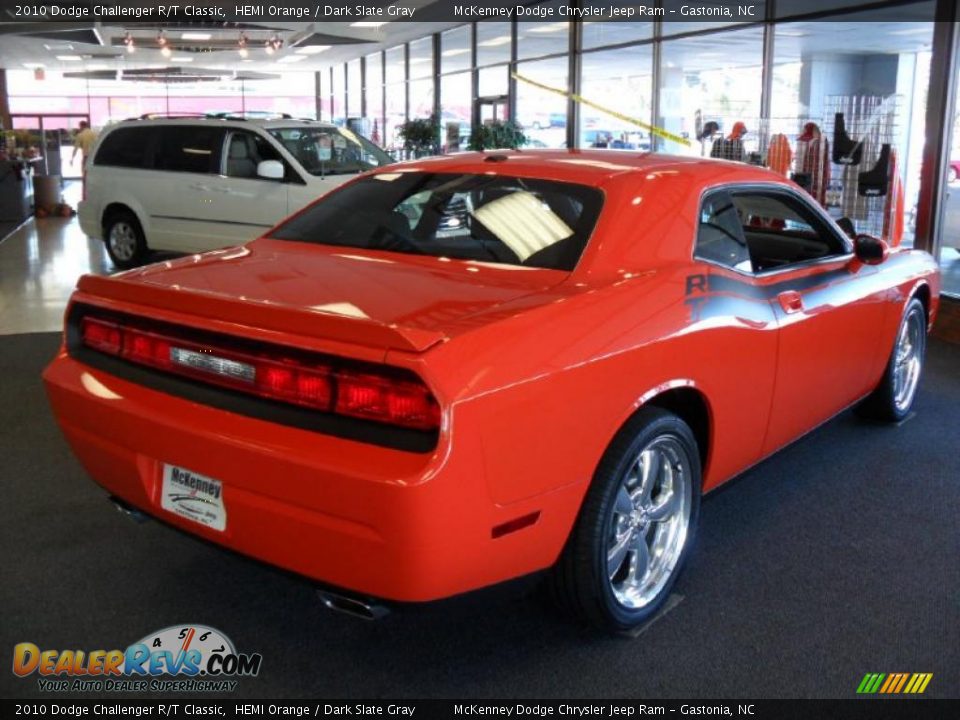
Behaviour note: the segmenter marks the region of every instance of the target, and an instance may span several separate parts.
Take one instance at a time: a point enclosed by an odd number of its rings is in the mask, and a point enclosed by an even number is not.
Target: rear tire
[[[897,422],[904,419],[911,410],[922,371],[926,345],[926,313],[920,300],[913,296],[907,304],[897,333],[893,348],[880,384],[858,409],[859,415],[886,422]]]
[[[143,231],[135,215],[131,211],[121,210],[110,214],[104,224],[104,241],[108,255],[115,266],[122,269],[128,269],[142,265],[145,260],[148,250]]]
[[[701,490],[701,470],[697,445],[692,431],[682,419],[656,407],[644,407],[619,432],[601,459],[574,528],[557,563],[547,577],[552,597],[562,608],[595,628],[614,633],[627,633],[654,616],[666,601],[688,554],[698,521]]]

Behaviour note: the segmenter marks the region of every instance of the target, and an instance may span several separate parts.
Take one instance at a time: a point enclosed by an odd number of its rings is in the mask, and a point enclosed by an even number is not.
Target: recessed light
[[[331,45],[312,45],[299,48],[294,52],[301,55],[312,55],[320,53],[330,49]]]
[[[83,58],[79,55],[57,55],[56,58],[57,59],[64,62],[77,62],[82,61]]]
[[[194,58],[190,56],[177,55],[179,56],[173,56],[170,58],[170,62],[185,63],[193,62]]]
[[[186,40],[204,41],[209,40],[213,37],[211,33],[196,32],[188,31],[181,34],[181,39]]]
[[[22,63],[23,67],[30,69],[38,69],[46,67],[44,63]]]
[[[387,22],[365,21],[361,21],[357,22],[354,22],[349,25],[352,27],[380,28],[383,25],[388,24]]]
[[[306,55],[288,55],[277,60],[278,63],[290,63],[299,62],[307,59]]]

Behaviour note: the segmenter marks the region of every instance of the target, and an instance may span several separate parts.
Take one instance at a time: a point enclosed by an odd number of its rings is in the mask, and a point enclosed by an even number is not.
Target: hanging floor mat
[[[858,195],[872,197],[881,197],[886,195],[888,191],[891,145],[886,143],[882,145],[879,158],[871,170],[858,173]]]
[[[859,141],[855,141],[849,137],[846,131],[844,117],[844,113],[835,113],[833,152],[832,159],[834,164],[855,166],[861,164],[863,144]]]

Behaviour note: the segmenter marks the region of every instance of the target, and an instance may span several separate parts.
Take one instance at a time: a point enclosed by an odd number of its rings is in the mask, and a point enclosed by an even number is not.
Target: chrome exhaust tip
[[[385,606],[373,603],[361,598],[349,597],[325,590],[318,590],[317,593],[323,605],[332,611],[338,612],[368,621],[373,621],[381,619],[390,613],[389,609]]]
[[[108,496],[110,501],[118,511],[138,524],[144,523],[150,519],[149,516],[119,498],[115,496]]]

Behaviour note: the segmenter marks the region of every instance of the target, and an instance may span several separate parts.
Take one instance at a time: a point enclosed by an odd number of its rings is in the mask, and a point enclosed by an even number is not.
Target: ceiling
[[[162,76],[168,69],[171,78],[227,72],[254,77],[267,73],[317,70],[450,27],[460,23],[392,22],[387,23],[311,22],[119,22],[93,23],[39,22],[35,23],[13,22],[0,19],[0,69],[39,69],[77,73],[93,72],[102,77],[110,72],[151,70],[154,77]],[[426,11],[437,0],[412,0],[408,4]],[[376,0],[378,4],[389,5],[391,0]],[[0,18],[12,11],[3,8]],[[140,73],[130,72],[131,80]],[[79,0],[91,5],[93,0]]]

